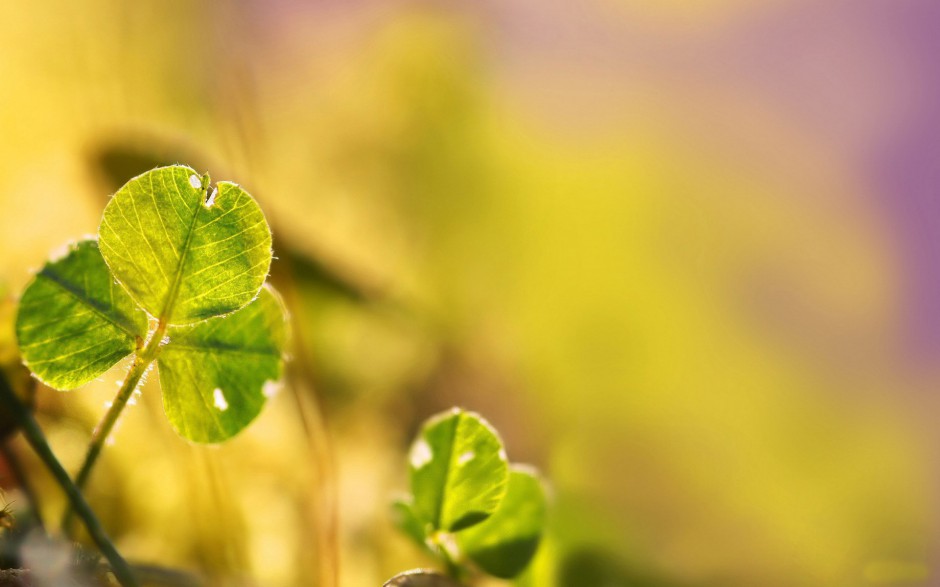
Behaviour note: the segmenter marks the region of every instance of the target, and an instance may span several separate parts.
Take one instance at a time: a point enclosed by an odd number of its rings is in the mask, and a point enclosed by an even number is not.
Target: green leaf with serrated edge
[[[267,275],[272,257],[270,230],[262,212],[253,198],[238,185],[220,181],[215,188],[209,186],[208,176],[201,177],[187,166],[171,166],[152,170],[132,179],[115,194],[105,208],[99,232],[99,239],[103,256],[117,279],[127,288],[133,298],[150,314],[173,325],[184,325],[237,310],[256,297]]]
[[[427,537],[427,524],[419,519],[414,512],[413,505],[409,500],[403,499],[395,499],[391,505],[393,522],[397,528],[417,545],[424,550],[430,552],[430,549],[426,541]]]
[[[488,517],[497,507],[505,492],[508,478],[508,467],[502,442],[493,428],[478,414],[455,409],[431,418],[425,425],[410,451],[410,478],[415,514],[437,530],[456,531],[480,522]]]
[[[170,328],[168,332],[169,342],[163,347],[157,360],[165,411],[172,425],[181,436],[198,443],[214,443],[226,440],[245,428],[260,412],[267,397],[281,376],[283,357],[288,335],[286,313],[278,296],[270,287],[264,287],[256,300],[240,310],[228,315],[210,319],[194,325]]]
[[[497,510],[485,521],[456,535],[460,550],[484,570],[494,576],[506,579],[513,578],[524,570],[536,553],[545,523],[546,507],[546,498],[543,486],[535,472],[525,467],[512,466],[507,491]]]
[[[70,246],[66,257],[47,263],[26,288],[20,301],[16,322],[16,335],[24,362],[39,379],[51,387],[64,390],[73,389],[92,380],[135,350],[138,339],[147,336],[148,319],[122,287],[114,282],[95,241],[87,240]]]

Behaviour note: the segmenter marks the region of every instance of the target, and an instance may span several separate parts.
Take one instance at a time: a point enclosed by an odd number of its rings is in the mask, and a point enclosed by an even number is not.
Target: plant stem
[[[142,378],[157,355],[167,327],[166,321],[161,321],[149,340],[145,348],[137,354],[125,380],[107,412],[96,428],[89,444],[85,459],[76,477],[75,484],[79,490],[84,490],[93,468],[106,442],[128,401]],[[64,534],[70,537],[74,509],[67,505],[62,521],[61,527]]]
[[[310,526],[313,530],[317,546],[323,553],[316,567],[319,587],[339,587],[340,557],[338,488],[336,468],[333,461],[330,434],[325,424],[323,408],[312,383],[317,380],[307,361],[294,361],[287,375],[292,382],[290,388],[315,468],[316,494],[312,500],[312,519]],[[297,266],[287,272],[282,285],[285,297],[294,301],[293,307],[300,308],[297,281]],[[308,356],[303,337],[294,337],[294,345],[299,356]],[[300,258],[295,256],[293,264]]]
[[[50,471],[66,495],[72,508],[82,520],[89,534],[103,555],[107,559],[116,578],[123,587],[137,587],[138,584],[128,563],[121,557],[79,489],[73,482],[64,468],[55,456],[35,418],[7,386],[0,384],[0,402],[12,411],[28,443]]]
[[[466,570],[459,560],[451,550],[453,539],[451,535],[439,531],[431,534],[431,540],[441,559],[445,566],[448,576],[458,582],[462,582],[466,577]]]

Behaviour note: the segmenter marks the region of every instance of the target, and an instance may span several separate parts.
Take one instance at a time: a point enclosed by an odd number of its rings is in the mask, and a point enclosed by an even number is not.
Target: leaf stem
[[[75,479],[75,485],[80,490],[84,490],[93,468],[106,442],[128,401],[146,372],[157,355],[168,324],[161,320],[144,348],[137,354],[125,380],[107,412],[96,428],[89,444],[85,459]],[[61,526],[63,533],[67,536],[71,536],[71,531],[74,509],[68,505],[63,516]]]
[[[455,580],[462,583],[466,578],[466,569],[460,561],[460,555],[455,553],[451,550],[453,543],[453,536],[441,531],[437,531],[431,534],[430,539],[434,547],[445,566],[448,576]]]
[[[116,578],[123,587],[137,587],[138,583],[128,563],[121,557],[79,489],[73,482],[64,468],[53,453],[40,427],[30,412],[7,386],[0,384],[0,402],[12,411],[27,441],[49,470],[68,498],[70,505],[82,520],[89,534],[103,555],[107,559]]]

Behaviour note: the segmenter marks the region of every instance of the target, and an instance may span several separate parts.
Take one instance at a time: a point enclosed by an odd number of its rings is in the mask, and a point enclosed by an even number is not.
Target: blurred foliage
[[[95,230],[103,196],[141,169],[179,161],[237,181],[258,198],[276,234],[272,279],[292,311],[296,339],[290,377],[250,431],[212,452],[181,442],[164,421],[156,387],[145,386],[139,406],[126,415],[90,486],[89,498],[130,558],[199,571],[215,584],[326,585],[337,568],[345,586],[370,586],[428,559],[393,530],[386,506],[392,488],[405,485],[399,464],[423,417],[455,404],[479,411],[500,430],[511,455],[541,466],[557,492],[552,527],[524,584],[569,586],[576,576],[634,585],[896,585],[930,567],[936,509],[933,412],[937,370],[910,367],[899,323],[910,266],[858,151],[876,149],[875,131],[897,125],[905,99],[885,92],[916,80],[917,67],[877,13],[852,6],[735,0],[711,4],[606,0],[569,6],[558,3],[430,3],[172,2],[133,4],[93,0],[84,3],[6,4],[0,10],[0,71],[5,81],[0,164],[0,279],[17,293],[55,245]],[[38,390],[37,408],[57,452],[72,469],[115,387],[112,373],[77,395]],[[26,451],[14,441],[52,517],[63,503]],[[806,40],[813,51],[801,62],[787,57]],[[819,23],[820,37],[804,38],[801,23]]]
[[[681,587],[680,583],[652,574],[648,571],[632,571],[613,555],[602,551],[582,550],[575,550],[568,554],[561,564],[561,568],[559,572],[559,587],[573,587],[585,585],[602,585],[612,587]]]

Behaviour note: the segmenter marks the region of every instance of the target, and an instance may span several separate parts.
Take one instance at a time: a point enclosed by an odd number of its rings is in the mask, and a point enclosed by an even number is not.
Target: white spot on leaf
[[[458,458],[458,466],[462,466],[474,459],[476,455],[474,451],[470,450],[462,454]]]
[[[410,455],[410,462],[413,468],[419,469],[431,462],[433,455],[430,445],[422,438],[417,441],[412,447]]]
[[[54,263],[60,261],[66,257],[70,254],[74,247],[72,243],[66,243],[56,248],[50,252],[49,257],[49,262]]]
[[[267,398],[271,398],[275,396],[280,390],[282,386],[280,382],[272,380],[266,380],[262,388],[263,395]]]
[[[508,462],[508,457],[506,452],[504,448],[500,448],[498,455],[501,461]]]
[[[195,189],[197,189],[201,188],[201,179],[196,175],[194,174],[190,176],[189,181],[190,185]]]
[[[221,411],[224,411],[228,409],[229,405],[224,395],[222,390],[219,388],[214,388],[213,394],[214,406]]]
[[[218,188],[213,188],[208,197],[205,203],[205,207],[210,208],[214,204],[216,197],[218,193]]]

